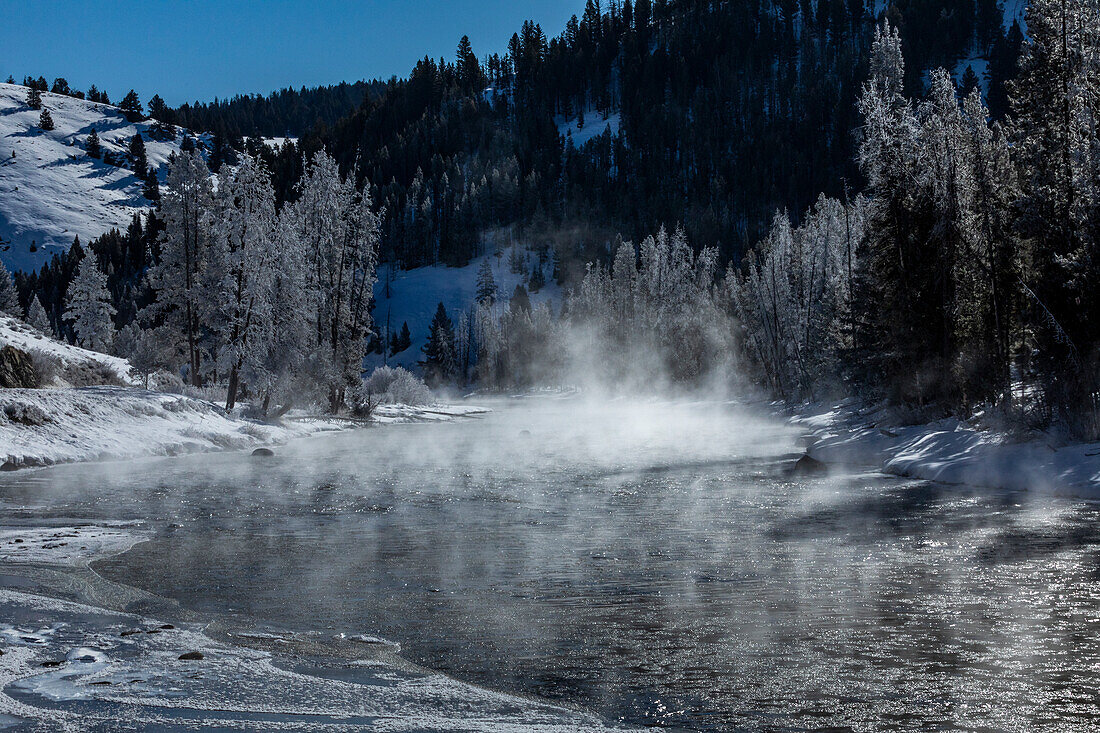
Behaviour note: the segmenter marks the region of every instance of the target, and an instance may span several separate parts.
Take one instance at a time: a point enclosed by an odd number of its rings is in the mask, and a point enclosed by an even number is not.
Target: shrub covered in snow
[[[362,387],[362,399],[377,404],[394,404],[417,405],[431,404],[435,401],[431,392],[422,379],[401,367],[382,366],[375,369],[369,377],[364,380]]]
[[[50,422],[49,418],[44,410],[32,402],[20,400],[12,400],[3,405],[2,411],[3,417],[6,422],[29,426],[39,426]]]

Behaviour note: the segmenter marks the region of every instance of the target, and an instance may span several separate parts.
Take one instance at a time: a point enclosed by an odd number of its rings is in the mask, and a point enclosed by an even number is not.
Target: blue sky
[[[183,102],[294,87],[406,75],[417,59],[427,55],[452,59],[460,36],[467,33],[478,56],[504,51],[511,35],[527,17],[541,23],[548,36],[558,34],[571,14],[582,12],[584,0],[361,0],[267,0],[263,2],[155,0],[0,0],[0,15],[7,29],[0,47],[0,81],[11,74],[20,82],[26,73],[51,79],[60,75],[82,90],[95,83],[117,101],[131,88],[137,89],[143,102],[157,92],[173,107]]]

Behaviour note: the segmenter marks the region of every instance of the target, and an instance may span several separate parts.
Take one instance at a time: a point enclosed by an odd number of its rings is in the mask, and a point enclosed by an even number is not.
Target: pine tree
[[[423,349],[425,357],[422,363],[424,371],[425,381],[433,385],[439,385],[454,377],[456,366],[455,337],[453,324],[442,302],[440,302],[430,327],[428,339]]]
[[[149,100],[148,106],[149,116],[159,122],[168,122],[167,117],[169,113],[169,108],[160,96],[156,94]]]
[[[55,129],[54,122],[48,108],[42,107],[38,125],[43,131],[51,131]]]
[[[94,253],[88,251],[80,262],[76,276],[71,283],[66,294],[66,309],[63,317],[67,322],[71,322],[78,344],[86,348],[108,354],[114,342],[115,328],[113,320],[116,311],[112,304],[106,276],[99,267]]]
[[[972,66],[968,64],[959,83],[959,95],[964,98],[971,93],[974,89],[979,89],[980,85],[980,81]]]
[[[129,153],[132,169],[136,177],[145,180],[147,173],[147,155],[143,139],[140,132],[134,135],[131,140],[129,146]]]
[[[142,118],[143,114],[142,105],[138,96],[135,90],[131,89],[125,96],[118,106],[120,110],[124,112],[127,118],[131,122],[137,122]]]
[[[26,321],[32,327],[44,334],[54,336],[54,331],[46,311],[41,302],[39,296],[32,296],[30,305],[27,310]]]
[[[491,304],[495,301],[497,293],[497,288],[493,274],[492,267],[490,260],[486,257],[479,268],[475,298],[478,304]]]
[[[26,102],[31,109],[38,110],[42,108],[42,103],[41,94],[36,86],[30,86],[27,93]]]
[[[89,157],[99,159],[102,154],[102,149],[98,133],[93,126],[86,139],[85,148],[86,153]]]
[[[159,202],[160,198],[159,183],[158,173],[156,168],[150,167],[147,172],[143,189],[143,196],[147,199],[154,202]]]
[[[399,347],[397,351],[400,352],[410,348],[412,344],[411,333],[407,321],[404,321],[400,332],[398,336],[398,343]]]
[[[1095,31],[1100,25],[1100,8],[1086,0],[1032,0],[1027,10],[1029,41],[1024,47],[1018,78],[1009,87],[1011,105],[1016,124],[1021,186],[1023,191],[1021,227],[1031,246],[1031,266],[1027,276],[1030,321],[1041,363],[1037,364],[1048,403],[1083,437],[1100,436],[1100,408],[1097,404],[1098,358],[1094,347],[1100,340],[1100,152],[1096,132],[1100,111],[1100,40]],[[1086,414],[1093,424],[1085,426],[1079,423]]]

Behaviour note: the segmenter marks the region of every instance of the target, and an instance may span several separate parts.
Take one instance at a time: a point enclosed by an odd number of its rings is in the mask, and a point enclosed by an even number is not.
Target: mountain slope
[[[0,83],[0,239],[4,246],[0,258],[10,270],[40,268],[56,251],[68,249],[76,235],[86,242],[113,228],[125,228],[135,212],[146,210],[151,203],[142,196],[142,183],[129,169],[116,167],[85,155],[83,147],[93,125],[98,132],[103,150],[121,158],[133,136],[140,131],[144,136],[149,166],[161,166],[182,141],[182,134],[178,129],[174,139],[162,142],[148,138],[149,124],[129,122],[117,107],[45,92],[41,96],[54,121],[56,129],[46,132],[38,127],[40,112],[26,105],[27,87]]]

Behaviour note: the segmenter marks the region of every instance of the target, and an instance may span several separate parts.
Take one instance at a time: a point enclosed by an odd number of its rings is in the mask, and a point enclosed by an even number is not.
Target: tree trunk
[[[239,387],[239,374],[236,365],[231,369],[228,381],[226,407],[226,411],[233,409],[236,403],[238,389]]]

